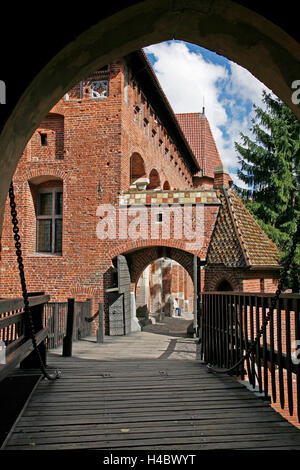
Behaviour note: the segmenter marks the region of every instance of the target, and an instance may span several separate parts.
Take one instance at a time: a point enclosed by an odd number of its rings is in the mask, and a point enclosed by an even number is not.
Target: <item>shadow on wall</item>
[[[136,310],[136,315],[139,323],[142,329],[146,326],[152,324],[152,323],[149,317],[149,313],[148,306],[146,305],[141,305],[143,306],[139,306]]]

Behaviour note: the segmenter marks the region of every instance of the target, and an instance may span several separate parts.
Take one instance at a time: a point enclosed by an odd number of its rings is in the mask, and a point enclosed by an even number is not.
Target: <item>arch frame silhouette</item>
[[[39,124],[58,101],[72,86],[93,71],[137,49],[156,43],[176,38],[197,44],[224,56],[246,68],[269,88],[290,107],[298,118],[300,118],[300,104],[292,103],[292,83],[299,78],[300,44],[284,30],[253,10],[231,0],[147,0],[127,6],[125,2],[120,10],[101,19],[63,47],[43,68],[26,87],[7,119],[0,136],[0,233],[1,231],[5,200],[11,179],[27,142]]]

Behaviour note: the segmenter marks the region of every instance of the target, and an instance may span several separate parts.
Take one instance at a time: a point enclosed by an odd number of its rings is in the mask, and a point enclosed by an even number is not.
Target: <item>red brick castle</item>
[[[99,302],[104,302],[107,310],[110,304],[109,293],[120,287],[116,281],[117,259],[121,255],[129,276],[126,288],[135,293],[137,310],[146,305],[155,312],[177,296],[182,308],[193,311],[193,262],[197,255],[202,290],[226,290],[260,292],[274,292],[279,275],[278,250],[258,225],[232,189],[232,180],[221,160],[205,112],[175,115],[144,53],[138,51],[99,70],[73,87],[49,112],[26,146],[14,176],[14,182],[27,282],[29,291],[47,291],[53,301],[65,301],[69,296],[79,300],[92,299],[93,311],[97,310]],[[20,295],[18,273],[13,243],[8,201],[1,245],[0,297],[15,297]],[[154,278],[160,280],[159,293],[149,292],[149,286]]]

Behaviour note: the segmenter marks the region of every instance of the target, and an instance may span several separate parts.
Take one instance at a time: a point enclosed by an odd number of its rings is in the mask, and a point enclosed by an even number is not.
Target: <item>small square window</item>
[[[108,80],[99,80],[97,81],[92,81],[91,88],[91,97],[94,99],[100,98],[104,98],[108,97]]]
[[[47,146],[47,135],[46,133],[42,133],[40,134],[41,138],[41,145],[43,146]]]

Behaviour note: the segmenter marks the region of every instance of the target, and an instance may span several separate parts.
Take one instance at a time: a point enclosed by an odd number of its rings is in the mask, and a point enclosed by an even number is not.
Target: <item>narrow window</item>
[[[157,221],[158,223],[162,223],[163,219],[163,214],[162,213],[158,213],[157,216]]]
[[[140,108],[137,106],[135,106],[134,111],[134,122],[138,122],[138,121],[140,114]]]
[[[62,187],[57,188],[41,189],[38,194],[37,209],[37,252],[43,253],[62,254],[62,223],[63,201]]]
[[[42,133],[40,134],[41,138],[41,146],[47,146],[47,135],[46,133]]]
[[[143,121],[144,129],[144,135],[149,137],[149,122],[145,117],[144,119],[144,123]]]

